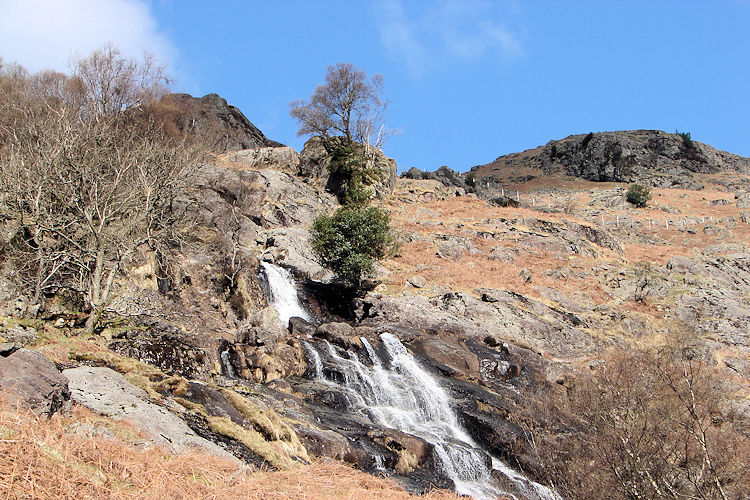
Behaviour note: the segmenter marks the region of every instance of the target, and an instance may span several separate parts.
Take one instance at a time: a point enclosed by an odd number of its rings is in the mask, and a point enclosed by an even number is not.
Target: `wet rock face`
[[[54,363],[38,352],[25,349],[11,349],[0,355],[0,393],[4,394],[4,399],[11,404],[16,403],[31,410],[38,415],[50,417],[55,413],[64,409],[70,399],[70,392],[67,379],[59,372]]]
[[[410,344],[413,349],[420,354],[433,360],[438,368],[443,374],[471,381],[477,381],[481,379],[479,359],[463,343],[456,340],[439,338],[440,337],[427,337],[415,341]]]
[[[356,334],[355,328],[347,323],[340,322],[322,323],[315,331],[314,336],[328,341],[345,349],[359,348],[360,344],[359,338]]]
[[[185,377],[192,378],[208,374],[213,368],[212,358],[209,353],[211,349],[210,342],[206,343],[204,339],[188,334],[173,326],[162,322],[145,320],[147,327],[130,330],[123,333],[123,338],[113,340],[108,347],[118,354],[136,359],[145,363],[155,366],[168,373],[178,374]]]

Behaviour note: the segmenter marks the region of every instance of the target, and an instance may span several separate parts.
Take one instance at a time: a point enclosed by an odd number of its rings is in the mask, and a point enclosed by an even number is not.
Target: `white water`
[[[362,363],[354,352],[340,352],[326,341],[315,343],[323,346],[321,352],[307,342],[303,344],[311,362],[312,376],[325,383],[334,385],[345,394],[352,408],[375,423],[420,437],[434,446],[438,466],[447,477],[454,481],[458,493],[480,499],[496,498],[504,494],[517,499],[516,495],[533,500],[559,500],[559,496],[547,488],[530,480],[483,452],[460,425],[450,405],[449,395],[428,372],[424,370],[398,339],[393,334],[383,333],[380,337],[390,360],[390,368],[386,368],[387,361],[380,358],[375,350],[365,338],[361,340],[372,366]],[[291,317],[298,316],[310,321],[310,317],[299,302],[293,277],[289,271],[262,261],[271,296],[269,301],[287,326]],[[512,492],[499,489],[493,482],[492,468],[507,476],[514,487]],[[325,377],[325,365],[333,372],[342,374],[343,381],[338,382]],[[373,456],[374,465],[379,469],[383,469],[383,457]]]
[[[232,366],[230,358],[230,354],[229,350],[221,351],[220,357],[222,362],[223,368],[224,366],[226,376],[233,379],[236,375]]]
[[[385,333],[380,337],[390,359],[390,370],[384,367],[386,361],[381,359],[366,339],[360,339],[373,366],[362,363],[354,353],[340,353],[327,342],[323,342],[322,355],[316,351],[317,359],[313,355],[316,377],[328,384],[335,384],[346,394],[353,411],[360,413],[378,424],[417,436],[434,445],[438,465],[446,476],[453,480],[458,493],[481,499],[497,498],[503,494],[511,495],[521,493],[523,498],[552,500],[560,498],[547,488],[531,481],[506,466],[496,459],[490,460],[498,466],[488,467],[490,458],[481,450],[459,423],[450,405],[450,399],[447,393],[428,372],[424,370],[395,336]],[[493,484],[491,473],[492,467],[505,474],[515,486],[514,492],[504,492]],[[317,363],[325,364],[342,375],[344,380],[340,383],[323,378],[322,366]]]
[[[290,317],[300,317],[310,322],[310,315],[304,310],[299,301],[293,277],[289,271],[285,269],[266,262],[261,262],[268,283],[271,296],[269,300],[271,306],[274,307],[283,323],[288,326]]]

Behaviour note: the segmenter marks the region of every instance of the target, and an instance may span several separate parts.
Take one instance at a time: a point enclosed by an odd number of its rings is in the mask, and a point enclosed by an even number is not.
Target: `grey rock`
[[[355,328],[347,323],[339,322],[322,323],[316,330],[314,336],[323,339],[347,349],[354,347],[358,347],[360,344]]]
[[[36,330],[30,327],[16,326],[0,332],[0,336],[4,337],[7,341],[17,343],[23,345],[28,345],[36,342],[37,334]]]
[[[532,279],[532,274],[530,270],[526,268],[525,268],[521,270],[520,275],[521,278],[524,283],[531,283]]]
[[[232,457],[229,453],[215,444],[199,436],[180,418],[163,407],[150,402],[147,393],[143,390],[131,384],[120,374],[108,368],[100,367],[80,367],[66,370],[62,373],[68,378],[72,399],[76,402],[96,412],[117,420],[125,420],[133,424],[147,435],[153,443],[174,453],[181,453],[192,447],[196,447],[218,456]]]
[[[438,243],[437,248],[436,254],[438,257],[451,259],[454,260],[459,260],[463,255],[464,250],[461,245],[453,241],[444,241]]]
[[[317,261],[309,241],[309,231],[302,227],[285,227],[266,230],[259,235],[264,242],[263,259],[282,265],[317,281],[330,281],[333,277],[333,273],[323,268]]]
[[[723,360],[725,365],[734,371],[741,376],[745,378],[750,378],[750,360],[744,359],[734,358],[728,357]]]
[[[372,293],[357,301],[355,313],[363,326],[381,327],[393,331],[396,324],[401,329],[434,332],[442,336],[457,336],[462,339],[481,342],[489,336],[525,345],[538,352],[545,351],[556,357],[575,359],[595,350],[599,342],[582,328],[587,325],[584,319],[572,313],[553,309],[528,297],[508,291],[481,289],[483,301],[463,293],[448,293],[429,299],[421,296],[393,297]]]
[[[750,208],[750,193],[741,193],[736,196],[736,204],[737,208]]]
[[[701,270],[701,266],[692,260],[686,257],[682,256],[674,256],[669,259],[667,265],[667,269],[679,273],[686,273],[699,274]]]
[[[513,262],[516,257],[516,250],[501,245],[497,245],[491,249],[490,253],[488,258],[492,260],[498,260],[502,262]]]
[[[690,148],[679,135],[656,130],[631,130],[574,135],[525,152],[501,156],[489,164],[473,168],[474,175],[480,185],[491,180],[498,188],[510,180],[525,181],[514,177],[519,170],[527,171],[530,178],[553,173],[562,173],[594,181],[638,183],[662,188],[677,187],[688,189],[701,189],[702,185],[693,177],[694,173],[713,173],[728,171],[746,174],[750,172],[750,159],[717,150],[694,140]],[[483,197],[493,195],[487,192]]]
[[[10,353],[7,357],[0,357],[0,392],[4,393],[6,401],[19,404],[24,407],[28,408],[38,415],[51,416],[55,413],[64,409],[70,397],[68,382],[56,367],[54,363],[38,352],[25,349],[21,349]]]
[[[0,356],[7,357],[24,347],[20,344],[9,342],[0,343]]]
[[[237,342],[254,346],[268,346],[272,347],[283,338],[287,335],[287,330],[279,318],[278,314],[273,307],[266,307],[252,314],[252,316],[238,328],[236,335]]]
[[[306,142],[300,155],[300,163],[299,176],[320,187],[325,187],[328,192],[340,197],[344,191],[345,179],[338,174],[330,172],[329,168],[332,148],[341,143],[341,139],[335,137],[327,147],[322,137],[313,137]],[[367,168],[372,172],[373,181],[370,185],[376,198],[383,199],[395,189],[397,178],[397,166],[395,160],[387,157],[379,150],[375,150],[373,159],[368,161]],[[362,145],[355,145],[355,148],[361,150]]]
[[[572,299],[563,293],[553,288],[545,287],[535,287],[542,297],[555,302],[570,312],[580,313],[584,311],[584,307],[579,303],[584,301],[584,306],[586,301],[579,299],[578,302]]]
[[[346,460],[352,452],[352,447],[346,437],[336,432],[329,430],[314,429],[305,427],[297,426],[295,431],[299,437],[309,454],[316,457],[326,457],[338,460]]]
[[[450,339],[445,339],[437,337],[421,338],[410,345],[415,351],[429,358],[440,365],[441,370],[444,374],[457,377],[466,380],[476,381],[481,379],[479,360],[477,356],[468,349],[465,344],[459,341]]]
[[[258,170],[267,169],[279,170],[294,175],[298,174],[300,158],[298,153],[288,146],[281,147],[262,147],[250,149],[244,149],[234,152],[225,154],[222,158],[224,162],[228,162],[236,167],[239,167]]]
[[[426,280],[424,277],[419,275],[408,277],[407,280],[410,284],[416,288],[424,288],[426,285]]]

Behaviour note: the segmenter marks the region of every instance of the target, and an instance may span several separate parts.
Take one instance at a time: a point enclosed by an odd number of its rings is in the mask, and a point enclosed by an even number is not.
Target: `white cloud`
[[[378,26],[382,42],[389,56],[402,61],[412,75],[419,76],[440,65],[452,62],[472,62],[487,58],[514,58],[523,54],[523,49],[518,36],[499,20],[498,7],[496,3],[477,0],[447,0],[430,4],[418,12],[407,13],[402,0],[388,0],[378,4],[377,11]],[[407,3],[407,8],[415,5]]]
[[[120,49],[125,56],[139,57],[145,52],[153,53],[161,62],[169,65],[175,62],[177,51],[168,38],[161,33],[147,3],[143,0],[0,0],[0,56],[7,63],[16,61],[33,72],[45,69],[67,70],[71,57],[75,55],[84,56],[110,42]]]

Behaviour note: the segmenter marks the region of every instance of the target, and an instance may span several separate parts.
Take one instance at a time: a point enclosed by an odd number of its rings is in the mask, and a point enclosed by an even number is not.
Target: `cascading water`
[[[371,365],[364,364],[354,352],[341,352],[326,341],[318,342],[320,352],[311,344],[307,345],[316,378],[328,384],[334,384],[346,395],[352,411],[366,417],[374,423],[420,437],[434,446],[438,466],[444,474],[454,482],[457,492],[477,499],[494,498],[504,495],[522,494],[522,498],[553,500],[560,498],[549,489],[526,478],[483,452],[460,425],[451,407],[449,395],[426,370],[422,368],[401,342],[393,334],[383,333],[380,337],[390,362],[380,358],[367,340],[361,339]],[[506,475],[515,491],[505,491],[494,484],[492,473],[493,468]],[[336,377],[326,377],[325,373],[336,373]]]
[[[269,302],[274,307],[283,323],[288,326],[290,317],[300,317],[310,322],[310,316],[301,305],[299,301],[293,277],[289,271],[285,269],[266,262],[260,262],[266,277],[270,293]]]
[[[369,363],[362,362],[356,352],[339,350],[326,341],[303,344],[309,358],[309,376],[326,384],[335,385],[338,391],[346,395],[351,411],[359,414],[375,424],[401,431],[421,438],[433,445],[437,465],[445,476],[453,481],[458,493],[481,499],[497,498],[502,495],[541,500],[559,500],[559,496],[546,487],[531,481],[481,450],[459,423],[451,407],[449,395],[426,370],[422,368],[401,342],[393,334],[383,333],[380,338],[388,358],[382,359],[367,339],[361,338]],[[268,282],[270,295],[269,301],[286,325],[294,315],[311,320],[299,302],[291,272],[263,261],[262,265]],[[513,488],[508,492],[493,483],[492,468],[504,474]],[[374,456],[373,461],[378,469],[383,469],[383,457]]]

